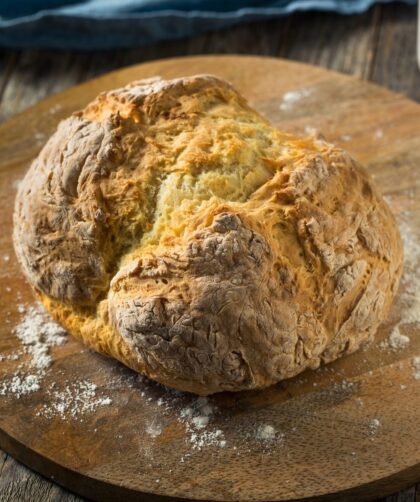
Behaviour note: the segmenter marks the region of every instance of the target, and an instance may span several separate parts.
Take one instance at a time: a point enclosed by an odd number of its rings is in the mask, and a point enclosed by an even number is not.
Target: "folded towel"
[[[0,45],[10,47],[41,47],[50,48],[99,49],[142,46],[164,40],[186,37],[205,32],[212,31],[245,22],[282,16],[297,11],[311,10],[332,11],[344,14],[359,13],[369,8],[376,0],[282,0],[278,1],[224,0],[0,0]],[[413,4],[415,0],[404,1]],[[385,2],[390,0],[379,0]]]

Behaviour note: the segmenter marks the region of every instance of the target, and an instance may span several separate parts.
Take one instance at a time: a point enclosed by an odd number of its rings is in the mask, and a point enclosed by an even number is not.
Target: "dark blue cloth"
[[[158,41],[185,37],[234,25],[242,22],[272,18],[298,11],[310,10],[333,11],[344,14],[359,13],[370,7],[377,0],[291,0],[269,1],[229,0],[0,0],[0,45],[10,47],[44,47],[51,48],[100,49],[120,47],[134,47],[154,43]],[[415,0],[405,0],[406,3],[415,3]],[[391,0],[378,0],[386,3]]]

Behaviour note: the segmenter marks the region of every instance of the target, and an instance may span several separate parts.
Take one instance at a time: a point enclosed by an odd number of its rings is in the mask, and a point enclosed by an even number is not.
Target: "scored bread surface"
[[[134,82],[123,88],[102,94],[84,109],[61,122],[28,171],[17,193],[14,220],[14,244],[25,275],[52,316],[89,346],[166,385],[204,395],[224,390],[259,389],[354,351],[369,340],[386,317],[397,288],[402,266],[402,244],[393,216],[366,172],[344,150],[315,138],[299,138],[273,128],[226,81],[213,76],[201,75],[166,81],[158,78]]]

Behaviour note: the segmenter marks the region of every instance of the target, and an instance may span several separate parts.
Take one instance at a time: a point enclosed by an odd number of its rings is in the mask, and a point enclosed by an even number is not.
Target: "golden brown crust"
[[[252,109],[228,83],[213,76],[198,76],[170,81],[155,79],[133,83],[124,88],[102,94],[84,110],[63,121],[30,168],[18,192],[15,214],[15,247],[26,275],[53,316],[90,346],[167,385],[199,394],[264,387],[354,351],[372,337],[381,321],[386,317],[398,284],[402,266],[402,244],[392,215],[367,174],[347,153],[332,145],[312,138],[300,139],[274,129]]]

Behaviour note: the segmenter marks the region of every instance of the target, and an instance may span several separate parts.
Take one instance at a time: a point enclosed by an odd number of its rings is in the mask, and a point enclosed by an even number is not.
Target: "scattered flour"
[[[25,355],[29,355],[29,359],[20,364],[13,376],[0,382],[0,394],[5,396],[10,395],[20,398],[22,396],[40,390],[41,383],[46,371],[52,365],[52,359],[50,353],[50,348],[56,346],[62,345],[66,343],[67,337],[66,332],[57,324],[52,319],[43,308],[41,304],[37,304],[27,307],[23,305],[18,305],[18,312],[25,315],[15,329],[15,334],[22,344],[23,348],[7,355],[2,355],[0,361],[16,361]]]
[[[418,356],[417,356],[412,359],[412,365],[414,369],[414,371],[412,375],[415,380],[420,380],[420,357]]]
[[[34,374],[30,374],[25,376],[15,375],[9,380],[4,381],[0,383],[0,395],[8,395],[12,394],[17,398],[30,393],[38,391],[40,388],[40,384],[41,376]]]
[[[379,140],[383,138],[384,134],[382,129],[377,129],[374,134],[374,138]]]
[[[402,349],[408,346],[410,342],[410,338],[408,336],[401,334],[399,326],[398,325],[393,328],[393,329],[389,337],[389,342],[388,340],[389,346],[393,349]]]
[[[352,140],[352,135],[348,134],[343,134],[345,135],[340,136],[340,140],[347,142]]]
[[[55,105],[49,109],[49,113],[52,114],[54,114],[58,112],[62,109],[62,105],[58,104]]]
[[[39,143],[44,142],[46,139],[46,134],[38,132],[37,131],[34,135],[35,140]]]
[[[55,323],[39,303],[26,309],[20,305],[19,311],[26,310],[25,315],[16,328],[15,333],[31,356],[31,366],[40,370],[45,370],[51,366],[52,362],[50,351],[50,347],[64,345],[67,340],[67,335],[64,329],[56,323]]]
[[[311,90],[306,88],[302,88],[294,91],[290,91],[284,94],[282,99],[282,103],[280,105],[280,110],[284,111],[293,109],[294,105],[311,94]]]
[[[211,446],[225,447],[227,443],[222,430],[213,428],[206,430],[214,414],[218,410],[210,404],[209,398],[203,397],[199,397],[187,406],[181,409],[179,416],[180,421],[184,423],[186,427],[187,439],[194,450],[200,450],[204,447]]]
[[[68,383],[63,388],[57,391],[55,383],[51,385],[48,390],[48,394],[51,398],[51,401],[43,405],[41,410],[37,416],[43,416],[48,418],[55,417],[66,419],[70,417],[81,420],[79,416],[96,411],[99,406],[108,406],[112,404],[112,399],[106,396],[97,396],[97,385],[87,380],[82,380]]]
[[[146,433],[150,435],[153,438],[158,437],[162,432],[162,428],[161,424],[157,423],[155,419],[151,424],[147,425],[146,429]]]
[[[12,186],[16,191],[19,187],[22,181],[22,179],[17,179],[13,181]]]
[[[190,441],[192,448],[196,450],[200,450],[204,447],[211,446],[211,445],[223,448],[228,444],[224,438],[224,434],[222,430],[218,429],[217,430],[207,431],[202,432],[199,434],[194,432],[190,434]]]
[[[40,390],[44,378],[48,369],[52,366],[51,348],[65,344],[67,340],[67,335],[64,329],[56,323],[52,319],[39,302],[31,306],[18,305],[18,312],[24,315],[16,327],[14,333],[22,344],[22,348],[10,354],[0,356],[0,361],[14,361],[26,356],[22,363],[18,365],[14,375],[0,382],[0,395],[18,398]],[[112,403],[111,397],[103,396],[98,396],[96,384],[85,380],[77,380],[66,384],[62,390],[56,389],[56,384],[51,384],[44,394],[50,399],[48,403],[43,405],[41,411],[37,414],[47,417],[58,416],[62,418],[72,417],[77,418],[82,414],[95,411],[99,406],[106,406]]]
[[[258,428],[256,434],[256,439],[262,441],[272,441],[276,439],[277,432],[273,426],[265,424],[258,426]]]
[[[376,418],[372,419],[371,419],[368,424],[369,433],[372,435],[376,434],[378,430],[381,426],[381,422]]]
[[[399,226],[404,245],[404,252],[405,266],[402,278],[402,283],[405,287],[405,290],[401,296],[400,302],[402,307],[401,312],[401,319],[400,324],[415,323],[420,323],[420,239],[407,222],[402,221]]]
[[[356,388],[357,387],[355,383],[349,380],[344,379],[339,382],[335,383],[332,387],[333,390],[336,391],[353,392]]]
[[[314,127],[310,126],[305,126],[304,131],[307,134],[311,136],[317,136],[319,135],[319,131]]]
[[[20,351],[16,351],[11,354],[5,355],[1,355],[0,353],[0,362],[5,361],[15,361],[19,359],[20,359],[21,356],[25,354],[25,351],[23,350],[18,350]]]
[[[404,290],[397,300],[396,306],[401,318],[390,334],[388,341],[384,341],[379,344],[380,349],[389,347],[394,350],[402,349],[408,346],[410,342],[410,337],[401,333],[400,327],[409,324],[420,323],[420,239],[408,223],[402,218],[399,223],[399,227],[404,247],[404,270],[401,280]]]

